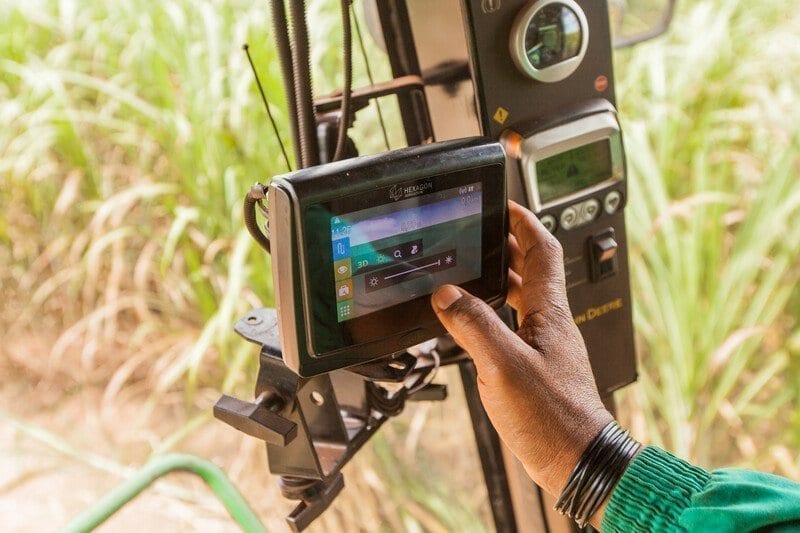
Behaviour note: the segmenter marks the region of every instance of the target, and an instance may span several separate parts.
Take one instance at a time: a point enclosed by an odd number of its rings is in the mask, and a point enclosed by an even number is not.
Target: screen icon
[[[334,277],[336,281],[341,281],[350,278],[352,275],[352,264],[350,258],[346,258],[341,260],[334,262]]]
[[[367,269],[370,265],[370,260],[368,257],[364,256],[356,256],[355,261],[356,269],[359,271],[365,269]]]
[[[343,237],[348,236],[352,227],[350,223],[345,219],[339,217],[335,217],[331,219],[331,234],[333,239],[335,239]]]
[[[336,261],[346,258],[350,256],[350,242],[349,238],[343,238],[332,241],[332,246],[333,260]]]
[[[423,252],[423,242],[421,238],[416,240],[395,245],[394,247],[384,249],[379,251],[381,255],[387,256],[388,262],[393,262],[399,260],[404,260],[410,257],[419,257]]]
[[[353,300],[346,300],[337,303],[337,313],[339,322],[346,320],[352,317],[354,309],[353,308]]]
[[[348,300],[353,298],[353,284],[351,278],[343,281],[336,283],[335,287],[336,293],[336,297],[337,301],[341,301]]]
[[[454,249],[427,257],[419,257],[403,262],[397,262],[386,268],[367,274],[364,278],[364,292],[368,294],[397,284],[427,276],[432,276],[439,272],[457,267],[457,257],[456,250]]]

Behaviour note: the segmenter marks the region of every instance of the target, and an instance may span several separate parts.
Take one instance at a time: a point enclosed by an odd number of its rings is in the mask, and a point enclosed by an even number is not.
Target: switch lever
[[[613,228],[609,228],[590,238],[589,243],[590,268],[592,281],[596,282],[614,275],[617,273],[618,267],[617,254],[619,246],[615,239],[615,233]]]
[[[285,446],[297,436],[297,425],[274,412],[269,408],[275,404],[273,396],[263,395],[257,403],[250,403],[224,394],[214,406],[214,417],[247,434],[262,440],[270,444]]]

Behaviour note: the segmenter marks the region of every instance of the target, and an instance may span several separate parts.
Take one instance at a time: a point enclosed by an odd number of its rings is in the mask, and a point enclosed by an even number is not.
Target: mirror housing
[[[612,30],[614,48],[618,49],[632,46],[657,37],[663,34],[668,30],[674,15],[676,0],[609,0],[609,11]]]

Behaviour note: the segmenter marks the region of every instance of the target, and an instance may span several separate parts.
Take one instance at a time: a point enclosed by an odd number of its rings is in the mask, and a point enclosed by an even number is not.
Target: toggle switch
[[[618,247],[616,242],[612,237],[607,237],[597,241],[594,245],[597,258],[600,263],[611,260],[615,257]]]
[[[613,228],[608,228],[602,232],[591,237],[589,241],[590,261],[590,268],[592,281],[596,282],[616,274],[618,267],[617,255],[618,249],[618,245],[615,239],[615,234]]]

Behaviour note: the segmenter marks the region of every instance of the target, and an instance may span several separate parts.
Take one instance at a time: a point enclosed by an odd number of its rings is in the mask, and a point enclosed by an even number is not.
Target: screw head
[[[250,325],[257,325],[262,323],[262,319],[259,317],[255,315],[250,315],[246,317],[245,321]]]

